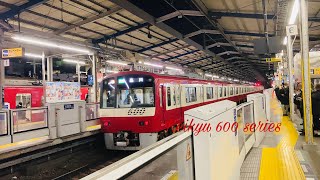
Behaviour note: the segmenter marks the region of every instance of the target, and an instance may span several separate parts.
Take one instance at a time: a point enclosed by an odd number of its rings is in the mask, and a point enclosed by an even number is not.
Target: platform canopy
[[[86,0],[82,1],[74,0],[8,0],[0,2],[0,12],[1,28],[7,22],[14,28],[8,31],[19,31],[20,24],[20,31],[31,30],[47,34],[52,37],[62,37],[69,40],[78,41],[95,46],[117,50],[125,50],[165,62],[171,62],[185,67],[202,69],[203,71],[250,81],[264,80],[267,72],[274,68],[272,64],[266,63],[264,59],[253,54],[253,45],[251,41],[256,38],[265,37],[265,25],[269,36],[275,36],[283,27],[282,17],[287,8],[287,1],[278,4],[276,0],[266,1],[257,1],[246,0],[242,1],[230,0],[217,0],[213,1],[207,0],[179,0],[174,1],[164,0],[151,1],[119,0]],[[266,22],[263,15],[264,9],[268,14]],[[312,24],[319,23],[318,18],[313,18]]]

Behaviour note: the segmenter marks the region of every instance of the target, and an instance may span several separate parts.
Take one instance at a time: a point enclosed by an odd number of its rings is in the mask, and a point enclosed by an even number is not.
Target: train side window
[[[168,107],[171,106],[171,91],[170,87],[167,87],[167,105]]]
[[[20,93],[16,94],[16,108],[31,108],[31,94],[29,93]]]
[[[235,95],[238,95],[239,94],[238,89],[239,91],[239,87],[235,87]]]
[[[207,97],[206,95],[207,99],[213,99],[214,98],[214,94],[213,87],[206,87],[206,89]]]
[[[232,96],[233,96],[233,87],[229,87],[229,95]]]
[[[197,101],[196,87],[186,87],[186,103],[194,102]]]
[[[224,90],[223,97],[226,97],[227,95],[227,88],[225,87],[222,89]]]
[[[162,107],[162,87],[164,86],[160,86],[159,89],[159,97],[160,107]]]

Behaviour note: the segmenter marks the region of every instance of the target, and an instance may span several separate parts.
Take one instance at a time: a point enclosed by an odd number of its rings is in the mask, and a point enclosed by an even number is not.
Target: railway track
[[[0,169],[0,180],[8,180],[12,179],[17,180],[41,180],[52,179],[56,180],[73,179],[79,179],[111,164],[131,154],[133,152],[111,151],[106,150],[103,142],[103,138],[96,137],[96,141],[88,141],[88,143],[82,143],[77,146],[65,147],[58,147],[63,151],[57,151],[53,149],[48,151],[56,153],[49,153],[45,150],[32,153],[25,156],[19,157],[17,159],[3,160],[0,163],[0,167],[6,167]]]
[[[80,167],[65,173],[52,179],[53,180],[68,180],[72,179],[73,180],[77,180],[82,178],[103,168],[114,163],[119,160],[131,154],[131,152],[125,152],[117,151],[119,152],[111,151],[105,151],[109,153],[110,153],[110,159],[108,160],[102,160],[98,162],[96,162],[92,164],[86,164]]]

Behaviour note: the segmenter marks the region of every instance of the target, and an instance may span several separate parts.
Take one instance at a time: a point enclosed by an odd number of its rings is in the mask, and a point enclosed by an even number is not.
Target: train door
[[[178,122],[182,122],[183,118],[183,112],[181,106],[181,86],[180,84],[176,84],[175,86],[176,106],[178,113],[178,118],[179,116],[178,120],[177,118]]]
[[[179,108],[177,108],[177,96],[176,85],[172,84],[167,84],[165,87],[166,104],[165,109],[164,116],[165,122],[167,126],[171,126],[177,122],[179,118],[181,113]]]
[[[164,86],[162,85],[160,85],[159,90],[159,95],[160,103],[159,101],[160,105],[159,103],[161,114],[160,116],[161,120],[161,124],[164,125],[165,123],[165,116],[166,100],[166,91]]]

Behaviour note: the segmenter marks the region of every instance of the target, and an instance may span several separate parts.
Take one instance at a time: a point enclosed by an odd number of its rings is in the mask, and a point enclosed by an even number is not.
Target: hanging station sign
[[[314,68],[310,69],[310,74],[316,75],[320,75],[320,68]]]
[[[283,60],[280,58],[266,58],[266,62],[280,62]]]
[[[8,48],[6,49],[2,49],[2,58],[14,58],[23,57],[24,53],[24,48]]]

